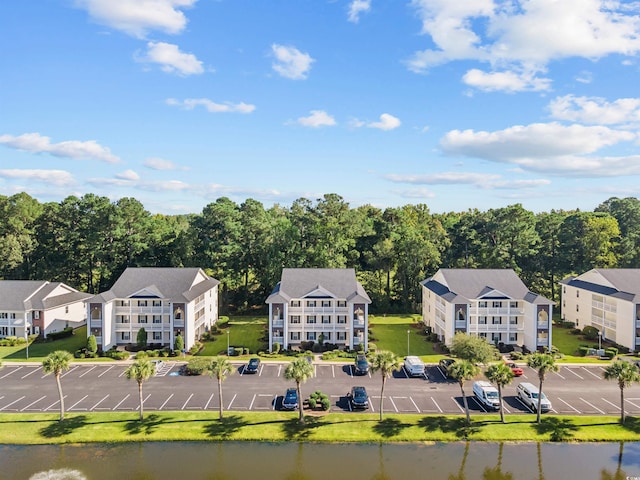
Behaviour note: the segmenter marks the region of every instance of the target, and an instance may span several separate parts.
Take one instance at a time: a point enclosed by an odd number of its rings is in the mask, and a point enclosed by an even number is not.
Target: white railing
[[[278,337],[272,337],[272,343],[278,342],[282,346],[284,342],[284,337],[280,336]]]
[[[354,319],[353,322],[353,326],[356,328],[364,328],[365,324],[364,319]]]
[[[333,313],[338,314],[344,314],[348,313],[348,307],[323,307],[319,306],[313,307],[302,306],[298,307],[288,307],[288,314],[329,314]]]
[[[455,323],[455,328],[457,329],[466,328],[467,326],[467,322],[465,321],[458,321],[458,319]]]
[[[549,341],[548,337],[538,337],[537,340],[537,345],[540,346],[544,346],[548,345],[548,341]]]
[[[273,319],[272,322],[272,327],[283,327],[284,325],[284,319]]]
[[[157,306],[137,307],[123,306],[119,306],[114,308],[116,314],[126,315],[131,314],[133,315],[138,314],[151,314],[162,315],[160,314],[168,315],[172,312],[169,307]]]
[[[507,308],[485,307],[470,307],[470,315],[478,315],[482,316],[489,315],[524,315],[524,309],[520,308]]]
[[[537,328],[540,329],[548,329],[549,327],[549,321],[538,321],[537,324]]]
[[[469,327],[469,332],[498,332],[507,333],[507,331],[513,331],[522,330],[517,325],[497,324],[477,324],[471,323]]]
[[[102,325],[102,320],[100,319],[91,319],[90,322],[90,327],[101,327]]]

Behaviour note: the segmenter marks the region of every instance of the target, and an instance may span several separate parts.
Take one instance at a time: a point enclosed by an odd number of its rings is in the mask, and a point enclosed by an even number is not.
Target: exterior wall
[[[76,303],[59,306],[55,308],[49,309],[44,312],[43,319],[44,332],[45,336],[53,332],[60,331],[67,327],[77,328],[86,324],[87,320],[87,315],[85,306],[83,302],[74,302]]]
[[[0,338],[10,336],[25,337],[25,311],[2,311],[0,314]]]

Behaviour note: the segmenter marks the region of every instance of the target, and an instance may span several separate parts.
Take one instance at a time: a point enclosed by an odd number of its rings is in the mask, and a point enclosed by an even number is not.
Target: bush
[[[322,408],[324,411],[328,411],[330,409],[331,403],[329,398],[327,397],[326,397],[322,399]]]
[[[194,345],[189,349],[189,353],[193,355],[197,354],[202,348],[203,346],[202,342],[196,341]]]
[[[147,352],[145,351],[138,351],[135,356],[136,359],[143,359],[148,358]]]
[[[63,331],[56,332],[52,332],[50,333],[46,336],[47,340],[56,340],[69,337],[73,335],[73,328],[71,327],[67,327],[62,330]]]
[[[183,335],[178,335],[175,337],[174,344],[174,350],[181,353],[184,348],[184,340],[182,336]]]
[[[578,350],[580,356],[586,356],[589,350],[589,347],[585,346],[580,346]]]
[[[97,343],[95,335],[90,335],[87,339],[86,350],[91,353],[96,353],[97,351]]]
[[[368,349],[370,352],[374,352],[377,351],[377,345],[374,343],[370,342],[368,345]]]
[[[272,347],[273,353],[277,354],[280,352],[281,348],[281,346],[279,342],[274,342]]]
[[[513,360],[521,360],[524,356],[521,352],[517,351],[514,351],[510,353],[510,358]]]
[[[326,394],[318,390],[310,395],[308,402],[310,408],[313,409],[319,406],[325,411],[330,408],[330,400],[327,394]]]
[[[205,358],[197,357],[193,357],[195,358],[191,358],[185,367],[185,374],[195,376],[204,374],[207,370],[209,364],[209,360]]]
[[[578,328],[574,328],[569,332],[573,335],[580,335],[582,334],[582,330]]]
[[[118,360],[121,360],[128,359],[129,355],[127,352],[123,351],[118,351],[115,347],[111,349],[104,353],[104,356],[110,358]]]
[[[589,340],[597,340],[599,335],[599,333],[598,329],[592,326],[587,326],[583,328],[582,333],[585,338]]]

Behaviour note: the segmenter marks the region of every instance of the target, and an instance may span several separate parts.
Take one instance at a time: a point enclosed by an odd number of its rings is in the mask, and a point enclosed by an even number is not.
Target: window
[[[129,341],[130,339],[130,332],[121,332],[121,340],[125,341]]]
[[[130,306],[130,301],[128,300],[122,300],[118,302],[117,301],[117,306]]]
[[[315,341],[316,339],[316,332],[306,332],[306,337],[307,341]]]
[[[321,305],[323,307],[331,307],[331,301],[329,300],[322,300]]]
[[[179,320],[183,319],[182,318],[183,312],[181,308],[179,307],[174,310],[174,319]]]
[[[517,325],[518,319],[517,317],[510,317],[509,323],[512,325]]]
[[[301,305],[301,304],[300,300],[291,300],[290,305],[292,307],[300,307]]]
[[[8,327],[0,327],[0,336],[7,336],[8,334]]]
[[[580,311],[579,310],[579,305],[576,305],[576,312]]]
[[[8,319],[8,314],[5,312],[0,312],[0,319]]]
[[[339,341],[345,341],[346,339],[346,332],[336,332],[338,342]]]
[[[324,335],[324,340],[326,341],[330,341],[331,339],[331,332],[325,332]]]
[[[487,306],[487,302],[485,301],[480,301],[479,303],[479,307],[482,308],[486,308]]]
[[[579,295],[579,290],[576,290],[576,296],[578,299]]]
[[[141,307],[146,307],[147,305],[147,300],[139,300],[138,302],[138,306]]]
[[[65,306],[65,314],[68,314],[69,312],[69,306]]]
[[[40,311],[36,311],[38,310],[34,311],[33,310],[32,318],[36,320],[40,318]]]
[[[501,333],[492,333],[492,341],[495,342],[500,342],[502,338],[501,339],[502,335]]]
[[[496,316],[492,317],[492,324],[502,324],[502,317],[494,317]]]
[[[316,301],[314,300],[309,300],[306,302],[306,306],[309,307],[316,307]]]
[[[337,307],[342,308],[346,307],[347,306],[347,302],[343,300],[338,300],[337,303]]]
[[[153,332],[153,340],[157,341],[161,341],[162,339],[162,332]]]
[[[346,315],[338,315],[337,318],[337,323],[340,324],[346,324],[347,322],[346,323],[347,318]]]
[[[323,324],[330,324],[331,322],[331,316],[329,315],[322,315],[322,319],[321,320]]]
[[[310,315],[306,317],[306,323],[309,324],[315,324],[316,322],[316,316],[314,315]]]
[[[152,304],[155,308],[156,307],[162,306],[162,301],[160,300],[153,300]]]
[[[300,332],[290,332],[290,340],[293,341],[299,341],[300,339]]]
[[[512,342],[517,343],[518,339],[518,337],[517,333],[510,333],[509,336],[509,341]]]
[[[465,321],[466,319],[465,313],[462,308],[460,308],[457,313],[457,320],[460,321]]]
[[[294,315],[290,317],[290,323],[293,324],[300,324],[300,316],[298,315]]]
[[[483,332],[481,333],[479,333],[479,337],[481,338],[485,338],[486,340],[487,336],[487,333]]]
[[[487,318],[486,316],[482,316],[478,318],[478,324],[485,325],[487,324]]]
[[[138,323],[147,323],[147,315],[140,315],[138,319]]]
[[[495,308],[501,308],[502,306],[502,302],[498,301],[493,301],[492,303],[492,307]]]
[[[153,322],[154,324],[158,324],[162,323],[162,316],[160,315],[153,315]]]
[[[510,304],[510,308],[517,308],[518,306],[518,305],[517,301],[511,301]]]
[[[14,312],[10,313],[10,319],[16,319],[16,314],[17,313]]]
[[[128,315],[123,315],[121,316],[117,316],[116,319],[116,323],[119,323],[126,324],[130,323],[130,319]]]

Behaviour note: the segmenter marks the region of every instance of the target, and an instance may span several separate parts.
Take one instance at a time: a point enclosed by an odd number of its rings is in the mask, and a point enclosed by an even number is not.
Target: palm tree
[[[537,423],[541,423],[541,409],[543,394],[543,383],[547,372],[558,372],[560,367],[556,364],[555,359],[551,354],[543,353],[533,353],[528,357],[527,364],[529,367],[537,371],[539,380],[539,395],[537,407]]]
[[[621,360],[617,360],[605,368],[603,374],[603,378],[607,380],[617,380],[620,391],[620,401],[621,417],[620,421],[623,425],[625,421],[624,398],[624,389],[630,386],[635,382],[640,382],[640,374],[636,366],[632,363]]]
[[[65,407],[64,406],[64,397],[60,380],[62,372],[69,370],[71,361],[73,357],[69,352],[60,350],[50,353],[42,362],[43,372],[46,374],[54,373],[55,378],[59,395],[60,407],[60,421],[64,420]]]
[[[499,410],[502,423],[505,423],[504,414],[502,392],[502,387],[506,386],[512,382],[514,375],[510,367],[503,363],[497,363],[490,366],[485,373],[486,378],[491,382],[497,385],[499,397],[499,403],[500,405]]]
[[[222,383],[227,377],[233,373],[233,367],[226,357],[217,356],[212,359],[207,368],[211,377],[215,377],[218,383],[219,405],[219,419],[222,420],[223,416],[223,406]]]
[[[125,375],[127,379],[134,379],[138,382],[140,419],[142,421],[144,417],[143,410],[143,397],[142,388],[144,381],[145,381],[155,374],[155,365],[147,359],[143,358],[137,360],[125,370]]]
[[[460,360],[451,364],[448,369],[448,372],[451,377],[457,380],[460,386],[466,415],[466,422],[468,427],[471,424],[468,403],[464,390],[464,384],[465,382],[474,378],[480,373],[480,369],[474,364],[466,360]]]
[[[301,384],[313,377],[314,370],[312,364],[304,358],[300,357],[292,361],[285,370],[284,374],[284,378],[288,380],[294,380],[296,384],[298,398],[299,418],[299,423],[304,423],[303,409],[303,405],[301,391]]]
[[[382,382],[380,398],[380,422],[383,418],[383,408],[384,390],[387,378],[391,376],[394,371],[399,371],[402,367],[402,360],[392,352],[388,351],[378,351],[370,358],[370,370],[375,373],[375,372],[380,371],[382,378]]]

